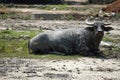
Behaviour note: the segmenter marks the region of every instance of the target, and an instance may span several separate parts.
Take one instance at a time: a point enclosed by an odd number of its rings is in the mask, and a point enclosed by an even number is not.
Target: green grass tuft
[[[39,33],[39,31],[33,31],[29,32],[31,31],[23,32],[18,32],[10,30],[3,30],[5,31],[0,31],[0,57],[28,57],[29,53],[28,55],[27,46],[27,44],[28,40]],[[25,37],[22,37],[26,35],[30,37],[28,38],[23,38]]]

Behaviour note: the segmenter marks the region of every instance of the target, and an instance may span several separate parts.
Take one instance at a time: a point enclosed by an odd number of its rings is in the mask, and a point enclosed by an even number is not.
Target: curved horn
[[[87,18],[85,21],[85,23],[88,25],[93,25],[95,23],[93,22],[89,22]]]
[[[111,23],[104,23],[104,25],[111,25]]]
[[[104,20],[101,22],[105,24],[103,25],[111,25],[111,23],[106,20]]]

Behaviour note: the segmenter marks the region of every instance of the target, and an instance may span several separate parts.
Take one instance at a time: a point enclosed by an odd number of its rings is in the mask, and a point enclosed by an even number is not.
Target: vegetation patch
[[[14,56],[19,57],[27,57],[28,56],[27,52],[28,54],[27,49],[27,43],[29,39],[30,38],[36,35],[37,34],[39,33],[35,31],[27,32],[19,32],[8,30],[3,30],[5,31],[0,31],[0,57],[16,57]],[[26,35],[30,36],[25,38]]]
[[[120,35],[105,35],[103,39],[103,41],[107,42],[111,42],[113,44],[110,46],[104,46],[100,47],[103,52],[103,55],[104,53],[105,57],[110,58],[120,58]]]
[[[114,46],[104,46],[104,50],[102,47],[103,50],[102,50],[105,57],[108,58],[120,58],[120,52],[119,54],[120,50],[120,47],[116,46],[112,45]]]
[[[48,5],[38,6],[34,7],[38,9],[51,10],[67,10],[67,5],[65,4],[61,4],[63,5]]]
[[[120,43],[120,35],[110,35],[108,34],[104,36],[103,41],[104,41],[107,42],[105,41],[111,42],[116,44]]]
[[[31,15],[28,13],[23,13],[25,14],[18,12],[4,12],[0,11],[0,19],[4,19],[2,20],[10,18],[8,19],[20,19],[27,20],[31,19]]]

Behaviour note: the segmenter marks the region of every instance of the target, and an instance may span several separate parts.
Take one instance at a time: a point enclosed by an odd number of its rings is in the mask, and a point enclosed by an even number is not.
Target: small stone
[[[66,65],[63,65],[63,67],[66,67]]]
[[[51,70],[56,71],[58,70],[54,68],[50,68],[52,69]]]
[[[38,75],[35,73],[27,73],[27,77],[34,77]]]
[[[93,71],[93,68],[90,67],[90,70]]]
[[[68,72],[72,72],[72,70],[68,70]]]
[[[80,74],[80,71],[78,71],[77,74]]]
[[[55,60],[51,61],[54,62],[58,62]]]

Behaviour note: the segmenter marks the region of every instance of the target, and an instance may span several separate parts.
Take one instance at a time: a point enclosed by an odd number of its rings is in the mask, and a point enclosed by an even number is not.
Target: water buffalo
[[[62,30],[58,30],[54,31],[46,32],[41,33],[34,37],[29,41],[28,45],[29,53],[31,49],[32,53],[39,53],[43,54],[48,53],[58,53],[69,54],[67,55],[72,54],[76,54],[85,53],[89,55],[88,52],[97,51],[99,51],[99,45],[104,35],[104,31],[109,31],[114,29],[111,27],[105,27],[105,25],[111,25],[109,24],[104,23],[100,21],[98,21],[93,23],[88,21],[87,19],[86,22],[89,26],[90,27],[82,28],[71,28]]]

